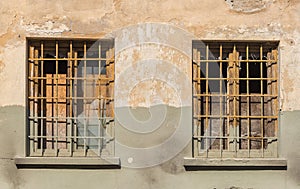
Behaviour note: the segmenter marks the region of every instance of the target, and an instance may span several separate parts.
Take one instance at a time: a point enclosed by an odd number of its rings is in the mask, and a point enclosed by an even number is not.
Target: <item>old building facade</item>
[[[300,188],[300,143],[299,139],[300,103],[298,96],[299,56],[300,0],[251,0],[160,1],[118,0],[62,1],[30,0],[22,1],[1,1],[0,58],[0,189],[51,188],[214,188],[219,189],[232,188],[247,189],[284,188],[291,189]]]

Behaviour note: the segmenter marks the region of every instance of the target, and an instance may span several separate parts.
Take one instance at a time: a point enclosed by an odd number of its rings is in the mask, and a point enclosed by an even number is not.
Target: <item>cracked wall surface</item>
[[[213,0],[197,1],[191,0],[167,1],[119,0],[64,1],[30,0],[23,1],[12,0],[8,1],[0,1],[0,160],[0,188],[58,188],[82,188],[88,185],[92,188],[228,188],[300,188],[300,170],[298,164],[300,157],[298,146],[300,146],[298,120],[300,116],[300,82],[298,82],[300,73],[300,1],[296,0]],[[192,39],[227,40],[279,40],[280,68],[280,136],[280,152],[279,156],[288,160],[288,169],[281,171],[207,171],[186,172],[183,166],[183,157],[191,155],[191,147],[188,145],[174,157],[160,165],[149,168],[139,169],[122,168],[121,170],[40,170],[15,169],[14,157],[24,157],[25,153],[26,87],[26,37],[101,38],[114,38],[116,57],[115,67],[116,79],[115,87],[116,111],[121,111],[116,133],[124,143],[137,147],[154,146],[169,138],[177,127],[191,125],[191,68],[190,63],[192,50],[191,43]],[[136,133],[128,134],[120,121],[130,113],[139,121],[148,120],[155,130],[156,118],[152,116],[168,110],[166,118],[158,133],[151,133],[145,137]],[[133,128],[139,125],[129,120]],[[182,120],[172,119],[177,116],[182,116]],[[184,114],[177,109],[183,108]],[[121,149],[116,153],[123,153]]]

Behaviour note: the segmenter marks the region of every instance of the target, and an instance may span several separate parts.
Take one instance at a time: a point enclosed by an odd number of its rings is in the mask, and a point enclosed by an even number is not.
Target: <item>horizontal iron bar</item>
[[[231,94],[215,94],[217,93],[209,94],[201,94],[198,93],[193,95],[194,97],[201,96],[206,96],[227,97],[227,96],[232,97],[278,97],[278,95],[264,94],[237,94],[239,95]]]
[[[277,78],[231,78],[233,77],[229,78],[224,78],[226,77],[218,78],[214,78],[203,77],[199,78],[193,78],[193,81],[204,80],[238,80],[236,81],[241,80],[252,80],[256,81],[267,80],[277,81],[279,79]]]
[[[92,136],[55,136],[51,135],[43,136],[33,136],[31,135],[27,137],[30,139],[35,140],[39,138],[43,138],[58,139],[58,138],[63,139],[61,138],[70,139],[109,139],[111,140],[115,138],[113,137],[108,137]],[[66,141],[69,142],[71,141]]]
[[[278,115],[270,116],[247,116],[231,115],[223,115],[225,116],[221,115],[194,115],[194,117],[193,115],[194,119],[197,118],[274,118],[274,119],[278,118]]]
[[[29,80],[39,79],[40,80],[45,80],[49,79],[54,80],[58,79],[61,80],[63,79],[68,80],[93,80],[97,81],[102,80],[109,80],[113,81],[114,79],[115,78],[101,77],[96,77],[92,78],[91,76],[91,78],[87,77],[86,78],[82,77],[28,77]],[[100,76],[103,74],[98,74],[96,75],[95,76],[99,75],[97,76]],[[54,73],[53,75],[55,75]]]
[[[92,99],[97,100],[95,99],[101,100],[99,99],[112,100],[110,101],[115,100],[111,97],[43,97],[39,96],[37,97],[29,96],[28,99],[55,99],[59,100],[72,99],[76,100],[77,99],[84,99],[82,100],[86,99],[89,100],[87,99]]]
[[[223,136],[202,136],[194,135],[193,138],[200,138],[207,139],[205,138],[210,139],[270,139],[275,140],[279,138],[277,137],[242,137],[236,136],[238,137],[233,137],[227,136],[229,137]]]
[[[30,58],[27,60],[32,61],[61,61],[65,60],[74,61],[78,60],[81,61],[98,60],[101,60],[114,61],[114,59],[108,58]]]
[[[27,118],[32,119],[75,119],[73,120],[80,119],[114,119],[114,117],[49,117],[51,116],[47,117],[46,116],[44,117],[40,116],[42,117],[36,116],[38,117],[31,116]]]
[[[200,59],[196,60],[195,59],[193,60],[194,64],[198,64],[199,62],[202,63],[217,63],[222,62],[222,63],[226,62],[224,63],[233,62],[240,62],[244,63],[242,62],[248,63],[246,62],[252,63],[250,62],[257,63],[270,63],[274,64],[278,62],[275,60],[228,60],[230,59],[226,60],[218,60],[220,59],[211,60],[207,59],[203,60],[204,59],[198,60]]]

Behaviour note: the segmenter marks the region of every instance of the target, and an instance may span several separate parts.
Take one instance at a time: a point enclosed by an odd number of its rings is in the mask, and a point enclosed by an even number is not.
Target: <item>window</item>
[[[278,42],[272,41],[245,42],[223,41],[218,42],[212,41],[193,41],[193,63],[192,61],[193,76],[193,157],[208,158],[253,158],[277,157],[278,133],[278,52]]]
[[[28,39],[27,43],[28,51],[28,66],[27,70],[28,81],[27,104],[27,143],[29,156],[48,156],[52,157],[69,156],[78,156],[82,157],[91,156],[111,156],[114,152],[114,112],[113,108],[114,101],[113,97],[114,89],[114,44],[113,40],[93,40],[87,39],[83,40],[77,39]]]

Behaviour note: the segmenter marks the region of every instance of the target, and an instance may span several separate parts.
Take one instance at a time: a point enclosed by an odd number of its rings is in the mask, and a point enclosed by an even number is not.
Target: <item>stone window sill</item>
[[[287,161],[286,159],[278,158],[235,158],[211,159],[195,158],[185,157],[184,160],[184,165],[186,170],[188,171],[209,170],[287,170]]]
[[[26,168],[33,169],[35,168],[40,169],[40,168],[47,169],[120,169],[120,158],[116,157],[102,158],[86,158],[60,157],[18,157],[14,159],[16,164],[17,168],[22,169]]]

